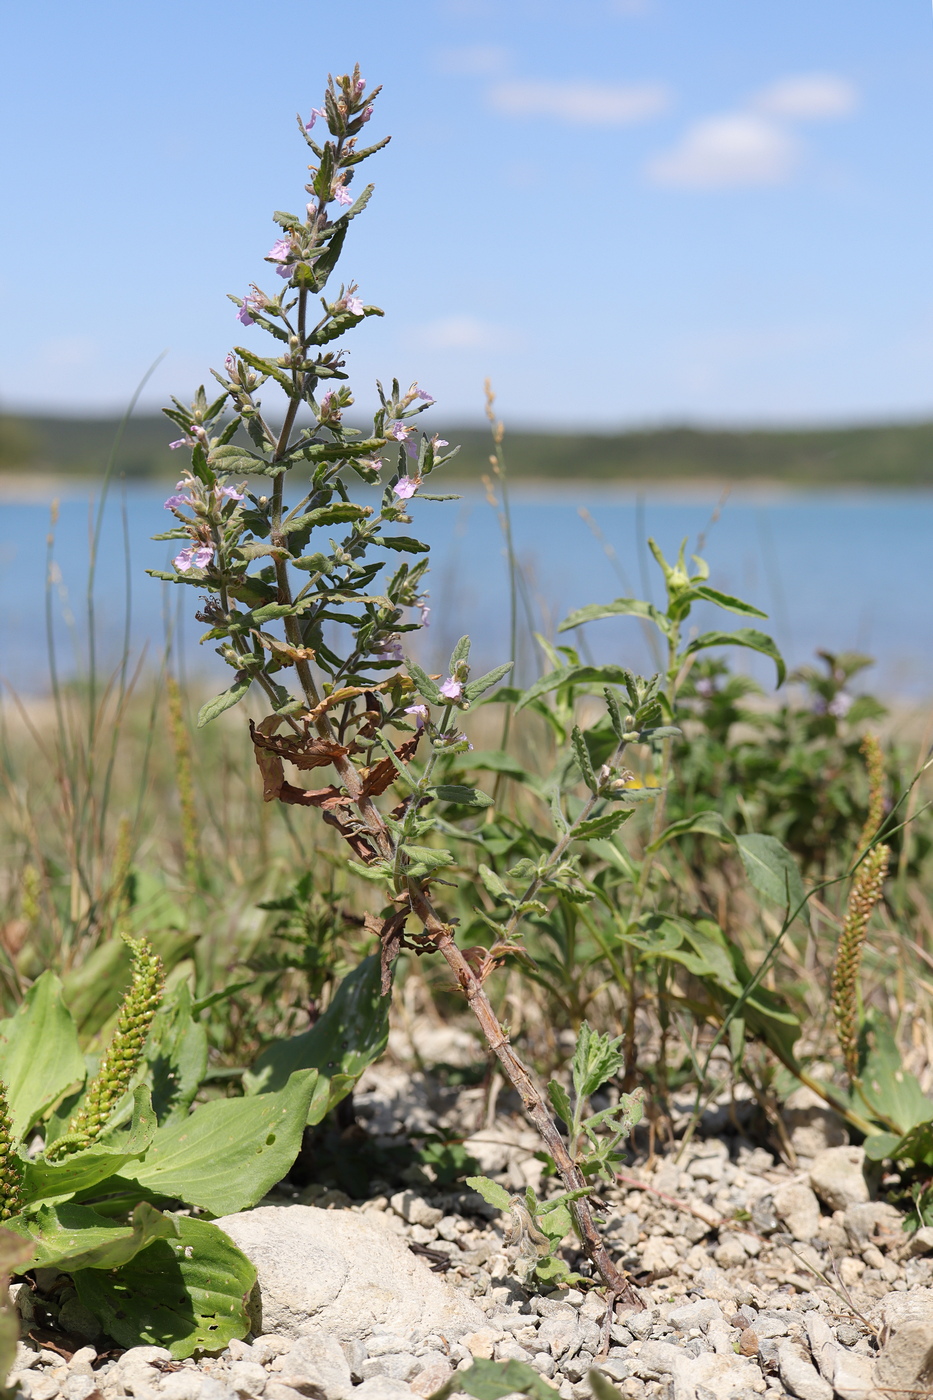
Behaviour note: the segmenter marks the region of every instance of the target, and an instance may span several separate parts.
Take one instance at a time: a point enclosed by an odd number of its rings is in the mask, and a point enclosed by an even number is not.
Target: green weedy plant
[[[280,1073],[271,1084],[259,1064],[248,1097],[213,1100],[191,1110],[207,1069],[207,1038],[183,980],[164,996],[160,964],[144,940],[128,940],[133,958],[133,977],[99,1068],[89,1070],[57,976],[47,971],[35,982],[16,1014],[0,1024],[0,1220],[24,1246],[11,1266],[16,1273],[51,1266],[71,1275],[79,1297],[119,1345],[165,1345],[177,1357],[218,1349],[250,1330],[246,1303],[256,1278],[251,1263],[210,1219],[251,1207],[286,1174],[297,1156],[305,1124],[317,1122],[353,1085],[367,1062],[383,1049],[388,1026],[378,1001],[379,959],[369,959],[341,984],[328,1009],[304,1042],[304,1063],[296,1073]],[[376,1005],[376,1015],[365,1036],[359,1033],[360,1007]],[[353,1055],[345,1055],[342,1042],[348,1024],[356,1034]],[[0,1268],[6,1257],[0,1232]],[[0,1351],[5,1323],[0,1308]]]
[[[668,588],[666,610],[631,598],[584,610],[566,621],[565,629],[611,614],[630,613],[658,626],[668,647],[664,674],[646,681],[620,666],[585,666],[573,650],[544,647],[554,669],[524,692],[502,685],[511,661],[472,681],[468,636],[455,645],[445,677],[428,675],[402,648],[402,639],[425,623],[424,557],[381,578],[392,555],[424,556],[428,546],[407,532],[412,502],[441,499],[425,491],[432,474],[453,456],[439,438],[418,432],[416,417],[434,400],[416,385],[379,391],[371,432],[363,436],[343,420],[353,402],[337,340],[380,310],[363,303],[353,283],[326,294],[351,221],[365,209],[373,187],[351,194],[357,167],[384,144],[357,148],[375,99],[356,70],[329,83],[323,104],[299,130],[314,156],[305,215],[275,214],[282,234],[266,257],[285,285],[275,296],[255,286],[246,298],[234,298],[240,323],[277,341],[265,355],[239,345],[227,358],[214,401],[201,388],[189,408],[177,401],[165,412],[181,430],[192,461],[167,504],[179,523],[163,537],[183,542],[172,572],[155,575],[208,595],[199,615],[234,677],[230,687],[202,708],[199,723],[206,723],[253,691],[264,697],[269,713],[250,728],[265,799],[316,809],[351,849],[347,867],[382,892],[381,908],[365,924],[380,941],[384,993],[400,949],[440,952],[533,1124],[563,1186],[562,1201],[550,1212],[531,1201],[520,1228],[531,1242],[547,1214],[567,1210],[589,1259],[615,1296],[638,1302],[604,1246],[591,1210],[587,1170],[609,1169],[626,1117],[581,1117],[586,1075],[574,1106],[551,1097],[572,1138],[565,1141],[543,1090],[516,1052],[483,984],[508,959],[559,990],[576,1025],[586,1010],[575,989],[609,968],[622,986],[626,1090],[635,1071],[635,1017],[646,977],[656,976],[660,1005],[673,970],[683,966],[709,988],[712,1012],[734,1029],[794,1038],[797,1022],[748,969],[713,920],[682,909],[657,858],[662,848],[688,833],[711,833],[737,848],[752,883],[792,917],[806,907],[797,866],[775,837],[732,833],[715,810],[664,827],[678,695],[696,655],[711,647],[741,644],[783,663],[770,637],[752,628],[683,636],[693,607],[701,601],[753,618],[759,610],[710,586],[704,560],[689,574],[682,549],[674,566],[651,544]],[[488,696],[544,718],[559,744],[555,769],[542,780],[501,751],[474,753],[458,717]],[[272,1045],[243,1082],[248,1095],[309,1064],[304,1036]],[[644,802],[654,803],[652,829],[644,856],[634,857],[619,841],[620,828]],[[577,721],[577,701],[596,688],[606,715],[584,729]],[[331,767],[336,781],[308,790],[290,781],[286,765],[300,772]],[[372,505],[351,500],[348,483],[354,476],[370,486],[389,479]],[[512,815],[503,776],[525,786],[532,802]],[[305,476],[296,501],[286,505],[283,483],[289,473]],[[497,773],[496,803],[472,778],[485,770]],[[441,912],[438,895],[452,884],[457,917]],[[278,420],[266,406],[266,394],[280,389],[285,398]],[[557,950],[559,967],[537,956],[548,943]],[[311,134],[320,118],[329,132],[322,144]]]

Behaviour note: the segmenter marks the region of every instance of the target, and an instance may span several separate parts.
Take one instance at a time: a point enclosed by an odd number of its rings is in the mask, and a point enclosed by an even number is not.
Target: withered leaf
[[[366,797],[378,796],[384,792],[397,777],[397,770],[391,759],[387,756],[368,769],[361,770],[362,784],[361,796]],[[396,749],[395,754],[400,761],[407,762],[413,757],[421,737],[421,731],[418,731]]]

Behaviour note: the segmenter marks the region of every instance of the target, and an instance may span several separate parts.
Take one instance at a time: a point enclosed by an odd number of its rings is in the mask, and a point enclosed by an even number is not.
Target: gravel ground
[[[42,1279],[44,1294],[21,1285],[19,1299],[28,1325],[31,1311],[65,1329],[56,1345],[21,1341],[12,1383],[27,1400],[107,1400],[127,1394],[176,1400],[316,1400],[386,1400],[398,1396],[427,1396],[475,1358],[515,1359],[532,1365],[567,1400],[585,1400],[593,1393],[587,1375],[596,1366],[628,1400],[743,1400],[760,1395],[816,1400],[933,1395],[933,1229],[907,1236],[898,1211],[881,1200],[860,1148],[849,1145],[842,1125],[803,1090],[789,1100],[782,1127],[794,1168],[744,1136],[734,1102],[712,1113],[690,1146],[629,1166],[613,1189],[601,1192],[605,1236],[617,1260],[632,1274],[646,1307],[609,1316],[599,1292],[581,1287],[538,1294],[521,1286],[512,1273],[502,1217],[468,1189],[440,1190],[416,1170],[409,1190],[387,1190],[361,1203],[318,1185],[276,1196],[325,1209],[382,1213],[425,1263],[480,1305],[485,1325],[456,1339],[422,1328],[401,1332],[382,1330],[328,1352],[327,1366],[304,1342],[270,1334],[233,1344],[219,1356],[176,1363],[159,1347],[99,1354],[92,1342],[73,1351],[87,1319],[64,1280]],[[439,1117],[469,1125],[482,1108],[488,1122],[467,1135],[465,1146],[488,1173],[513,1190],[542,1185],[536,1138],[508,1108],[489,1114],[489,1092],[438,1090],[421,1077],[382,1066],[369,1072],[357,1096],[359,1117],[384,1144],[436,1125]]]

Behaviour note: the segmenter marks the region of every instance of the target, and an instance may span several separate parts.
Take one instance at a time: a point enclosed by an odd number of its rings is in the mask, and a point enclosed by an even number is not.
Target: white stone
[[[387,1224],[385,1214],[321,1210],[311,1206],[264,1206],[216,1221],[257,1268],[260,1317],[255,1325],[292,1338],[319,1327],[340,1342],[366,1337],[376,1328],[388,1325],[401,1332],[419,1326],[438,1330],[452,1338],[482,1326],[485,1317],[478,1307],[439,1275],[432,1273]]]
[[[821,1200],[832,1210],[845,1209],[849,1206],[867,1202],[870,1197],[869,1186],[864,1174],[865,1153],[862,1147],[838,1146],[826,1149],[818,1154],[811,1165],[809,1174],[811,1186]]]
[[[778,1361],[780,1378],[791,1394],[801,1400],[833,1400],[833,1386],[820,1375],[812,1364],[801,1357],[792,1343],[787,1340],[778,1345]]]
[[[802,1242],[809,1242],[817,1233],[821,1217],[819,1200],[811,1187],[802,1182],[790,1182],[773,1192],[773,1201],[775,1213],[785,1224],[793,1238]]]
[[[875,1361],[873,1374],[876,1387],[892,1392],[921,1392],[933,1389],[933,1290],[920,1286],[907,1292],[889,1294],[882,1302],[883,1346]]]

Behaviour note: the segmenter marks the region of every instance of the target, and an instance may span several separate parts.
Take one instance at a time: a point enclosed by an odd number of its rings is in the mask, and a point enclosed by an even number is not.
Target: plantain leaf
[[[14,1016],[0,1022],[0,1078],[6,1087],[14,1138],[22,1138],[70,1087],[83,1082],[86,1076],[86,1065],[80,1049],[75,1022],[63,1002],[61,982],[51,970],[42,973],[30,989]]]

